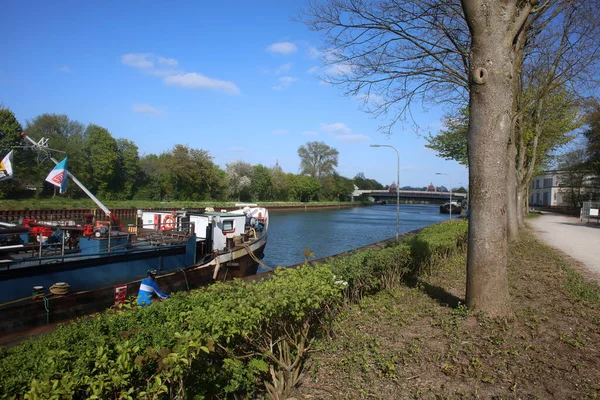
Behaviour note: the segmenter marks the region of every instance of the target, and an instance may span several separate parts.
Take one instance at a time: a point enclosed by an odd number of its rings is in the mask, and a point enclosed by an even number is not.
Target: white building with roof
[[[533,178],[531,184],[529,192],[529,204],[533,206],[558,207],[564,207],[573,206],[571,199],[574,192],[581,194],[582,200],[589,200],[596,196],[593,184],[594,178],[591,174],[583,177],[581,186],[573,187],[566,175],[566,171],[558,170],[552,170],[550,171],[545,171]]]

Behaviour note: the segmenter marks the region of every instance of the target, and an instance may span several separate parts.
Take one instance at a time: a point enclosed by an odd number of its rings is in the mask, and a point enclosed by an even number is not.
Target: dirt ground
[[[600,291],[596,283],[589,283],[574,271],[580,267],[560,253],[540,243],[530,231],[525,231],[519,243],[511,247],[509,273],[514,314],[511,318],[492,319],[480,314],[473,314],[464,306],[465,256],[461,254],[438,267],[434,275],[423,279],[414,287],[402,286],[364,299],[361,304],[350,307],[338,320],[334,339],[320,339],[305,369],[303,382],[295,397],[299,399],[535,399],[596,399],[600,394]]]

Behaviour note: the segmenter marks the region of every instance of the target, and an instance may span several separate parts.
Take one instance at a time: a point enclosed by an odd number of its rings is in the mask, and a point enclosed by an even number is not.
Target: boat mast
[[[118,218],[77,179],[71,172],[67,170],[67,174],[78,186],[81,190],[91,198],[94,202],[116,226],[122,227],[122,225]],[[47,155],[55,164],[59,163],[51,154],[47,149],[46,151],[47,143],[47,139],[42,138],[38,143],[32,139],[22,131],[21,136],[28,141],[35,150],[40,151]]]

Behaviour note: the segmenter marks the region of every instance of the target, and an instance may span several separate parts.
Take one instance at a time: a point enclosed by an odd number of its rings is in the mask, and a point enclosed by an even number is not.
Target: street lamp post
[[[397,156],[397,164],[398,162],[397,169],[397,190],[396,188],[397,193],[396,222],[396,241],[400,240],[399,239],[399,221],[400,223],[399,214],[399,209],[400,211],[399,205],[400,171],[400,158],[399,153],[395,147],[390,145],[371,144],[370,147],[387,147],[391,148],[396,152]]]
[[[451,220],[452,214],[452,182],[451,177],[449,174],[445,173],[436,172],[436,175],[444,175],[448,176],[450,184],[449,195],[450,195],[449,210],[449,217]]]

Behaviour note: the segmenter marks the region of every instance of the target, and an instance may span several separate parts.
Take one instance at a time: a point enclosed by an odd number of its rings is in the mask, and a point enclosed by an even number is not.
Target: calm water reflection
[[[396,222],[396,204],[334,210],[306,211],[287,212],[281,211],[270,211],[269,236],[263,262],[270,266],[286,266],[298,263],[304,260],[303,250],[307,248],[314,252],[316,258],[321,258],[366,245],[395,236]],[[448,214],[440,214],[439,205],[419,204],[400,204],[400,234],[427,226],[448,219]]]

